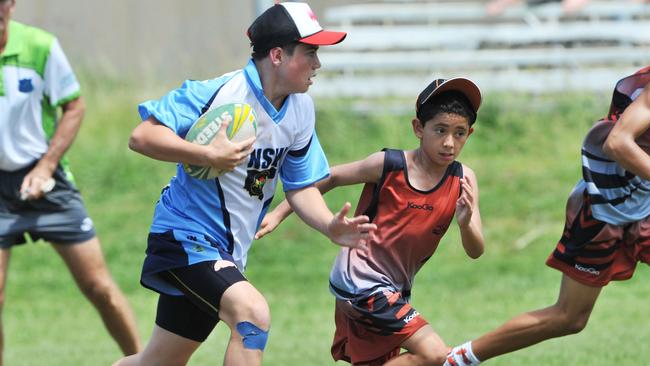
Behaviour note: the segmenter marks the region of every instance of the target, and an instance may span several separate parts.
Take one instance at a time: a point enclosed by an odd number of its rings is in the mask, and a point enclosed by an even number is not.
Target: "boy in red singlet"
[[[341,249],[330,274],[330,288],[337,300],[335,313],[336,329],[332,351],[335,360],[344,360],[356,365],[440,365],[444,363],[448,348],[428,323],[409,303],[412,282],[416,273],[433,253],[455,215],[461,232],[462,244],[469,257],[476,258],[483,254],[484,246],[478,202],[478,188],[474,171],[456,160],[472,130],[481,101],[480,89],[471,81],[464,78],[438,79],[425,88],[418,97],[416,103],[416,117],[412,121],[413,130],[420,143],[416,149],[408,151],[385,149],[361,160],[333,167],[329,177],[317,183],[319,189],[325,192],[337,186],[365,183],[356,213],[367,215],[378,229],[365,249]],[[265,217],[256,236],[258,238],[272,231],[292,211],[285,201]],[[400,348],[405,348],[408,352],[400,354]]]
[[[558,299],[554,305],[515,316],[498,328],[474,340],[455,347],[451,351],[444,366],[475,366],[491,358],[531,346],[548,339],[580,332],[585,327],[602,288],[611,281],[626,280],[632,277],[638,262],[650,264],[650,65],[619,81],[614,89],[610,111],[606,117],[596,122],[585,137],[582,148],[582,166],[583,178],[575,186],[567,202],[565,227],[561,238],[545,263],[563,273]]]

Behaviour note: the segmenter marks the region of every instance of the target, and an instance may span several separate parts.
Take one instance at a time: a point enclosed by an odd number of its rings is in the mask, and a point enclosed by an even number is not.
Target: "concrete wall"
[[[243,66],[250,53],[245,31],[255,16],[257,0],[24,0],[16,0],[14,19],[43,28],[56,34],[76,70],[95,70],[100,73],[131,78],[138,77],[147,82],[167,82],[190,78],[199,79],[211,77]],[[311,0],[310,4],[317,14],[324,14],[324,9],[328,6],[344,4],[343,0]],[[326,23],[321,15],[321,25]]]

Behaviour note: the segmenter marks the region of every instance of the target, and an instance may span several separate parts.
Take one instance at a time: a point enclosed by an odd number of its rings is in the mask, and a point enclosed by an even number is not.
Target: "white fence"
[[[483,2],[424,2],[386,1],[330,8],[326,13],[323,22],[348,32],[348,37],[342,44],[332,47],[324,47],[319,51],[323,67],[311,92],[320,96],[369,96],[402,95],[411,96],[432,78],[464,75],[474,79],[486,90],[515,90],[537,92],[568,90],[610,90],[614,82],[623,75],[650,63],[650,5],[624,1],[601,1],[592,2],[577,12],[569,14],[563,13],[559,3],[549,3],[534,7],[518,6],[507,9],[501,16],[487,17]]]

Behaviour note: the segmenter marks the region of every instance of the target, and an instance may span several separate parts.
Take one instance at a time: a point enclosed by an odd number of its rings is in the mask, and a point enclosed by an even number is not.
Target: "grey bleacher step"
[[[319,55],[324,71],[349,71],[415,70],[456,69],[471,68],[476,69],[520,67],[566,67],[590,65],[644,63],[650,64],[650,46],[646,47],[614,47],[548,48],[463,50],[417,51],[373,52],[323,52]]]
[[[343,24],[347,26],[362,23],[390,23],[394,22],[407,23],[482,22],[526,21],[532,17],[541,21],[556,21],[582,18],[595,19],[628,18],[650,17],[650,4],[636,3],[628,1],[593,1],[574,13],[565,13],[557,3],[550,3],[534,6],[519,5],[508,8],[499,16],[487,17],[485,3],[460,1],[446,3],[374,3],[345,5],[329,8],[325,13],[325,20],[331,24]]]

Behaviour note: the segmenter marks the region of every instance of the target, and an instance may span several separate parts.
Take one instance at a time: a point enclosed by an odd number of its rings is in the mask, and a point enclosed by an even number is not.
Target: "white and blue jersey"
[[[273,198],[279,176],[285,191],[304,188],[328,176],[329,172],[328,164],[315,132],[315,113],[312,99],[307,94],[292,94],[288,96],[280,110],[276,110],[263,93],[260,78],[252,58],[245,68],[211,80],[201,81],[187,81],[179,88],[156,100],[147,101],[138,107],[142,121],[153,117],[183,138],[197,118],[206,111],[227,103],[249,103],[257,114],[257,138],[248,162],[214,179],[202,180],[188,176],[179,162],[176,174],[162,193],[155,210],[150,233],[172,235],[177,243],[159,247],[150,240],[143,269],[142,285],[173,295],[181,293],[157,279],[156,273],[173,268],[185,266],[204,261],[222,259],[224,252],[230,255],[242,273],[246,266],[247,254],[255,234]]]

